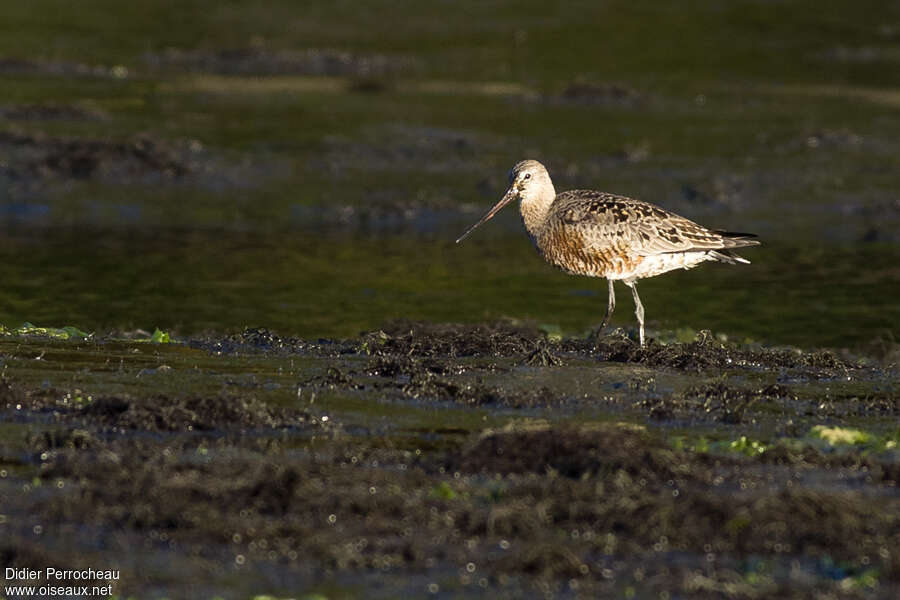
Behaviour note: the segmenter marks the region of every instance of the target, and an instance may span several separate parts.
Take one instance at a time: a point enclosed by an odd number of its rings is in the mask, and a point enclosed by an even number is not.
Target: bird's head
[[[470,234],[473,230],[486,221],[490,219],[509,203],[517,199],[521,201],[523,213],[532,206],[539,206],[544,208],[545,203],[548,207],[555,197],[555,191],[549,175],[545,167],[538,161],[529,159],[518,162],[509,173],[509,186],[502,198],[474,225],[457,240],[457,244]]]

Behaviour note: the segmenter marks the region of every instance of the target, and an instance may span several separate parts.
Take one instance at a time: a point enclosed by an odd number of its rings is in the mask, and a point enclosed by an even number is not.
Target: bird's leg
[[[628,284],[631,288],[635,305],[635,312],[639,325],[639,339],[641,347],[643,347],[645,338],[644,331],[644,309],[640,300],[636,287],[636,282]]]
[[[608,306],[606,314],[597,333],[602,333],[608,324],[615,308],[615,296],[613,280],[609,278],[608,283],[609,287],[608,298]]]

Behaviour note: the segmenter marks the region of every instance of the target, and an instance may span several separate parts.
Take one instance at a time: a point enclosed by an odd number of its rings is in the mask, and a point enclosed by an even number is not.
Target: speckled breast
[[[535,241],[536,248],[548,262],[570,274],[617,279],[628,279],[633,277],[646,258],[630,252],[624,242],[603,245],[587,244],[583,234],[572,229],[558,227],[546,229]]]

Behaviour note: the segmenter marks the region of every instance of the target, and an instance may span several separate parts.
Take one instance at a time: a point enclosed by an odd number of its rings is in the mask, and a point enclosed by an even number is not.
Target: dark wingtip
[[[732,232],[720,230],[716,230],[713,232],[726,238],[746,238],[744,239],[753,238],[758,238],[757,234],[749,233],[736,232]]]
[[[724,248],[732,248],[749,246],[760,245],[760,241],[756,239],[757,235],[752,233],[732,232],[718,230],[714,232],[722,237],[722,243]]]

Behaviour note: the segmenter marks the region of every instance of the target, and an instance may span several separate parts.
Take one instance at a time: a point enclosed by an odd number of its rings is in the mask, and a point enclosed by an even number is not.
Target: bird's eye
[[[531,178],[531,173],[526,173],[523,178],[525,180],[527,180]]]

